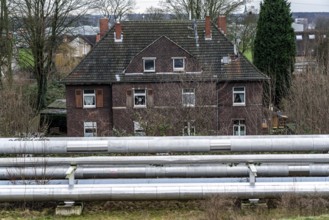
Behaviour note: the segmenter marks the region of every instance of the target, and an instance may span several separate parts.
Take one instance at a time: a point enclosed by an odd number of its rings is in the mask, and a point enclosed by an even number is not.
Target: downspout
[[[219,135],[219,89],[217,84],[218,82],[216,84],[217,90],[216,88],[217,103],[217,135]]]
[[[111,96],[110,105],[109,111],[110,117],[109,115],[110,123],[110,133],[113,137],[114,122],[113,111],[113,86],[111,82],[109,86],[110,86],[109,92],[110,90],[110,98]]]

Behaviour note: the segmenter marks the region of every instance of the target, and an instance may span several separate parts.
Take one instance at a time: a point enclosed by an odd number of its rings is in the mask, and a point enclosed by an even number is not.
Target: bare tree
[[[39,110],[46,106],[46,98],[48,79],[55,71],[53,60],[53,56],[56,49],[59,44],[59,37],[66,32],[66,28],[76,21],[87,9],[88,2],[79,0],[12,0],[12,12],[16,22],[16,24],[21,24],[20,31],[22,37],[23,37],[29,48],[27,51],[32,58],[30,69],[37,81],[38,89],[36,110]]]
[[[128,106],[124,115],[118,114],[115,120],[120,121],[120,125],[127,130],[120,130],[118,133],[153,136],[180,135],[232,135],[237,120],[240,128],[243,124],[245,134],[262,134],[261,123],[263,118],[263,114],[261,106],[262,98],[262,84],[258,82],[250,83],[247,87],[247,93],[251,95],[248,99],[248,106],[232,108],[232,87],[243,85],[235,82],[224,82],[218,83],[213,79],[201,77],[192,81],[184,79],[180,81],[170,82],[160,82],[155,85],[148,85],[145,100],[146,108],[134,108],[132,102],[136,102],[131,95],[127,95],[127,100]],[[130,89],[130,86],[124,85],[120,90]]]
[[[152,107],[138,110],[134,109],[131,109],[132,120],[140,125],[142,132],[149,136],[182,135],[213,135],[217,134],[216,119],[217,109],[216,100],[217,96],[216,89],[216,83],[212,80],[201,80],[193,82],[187,81],[182,79],[180,82],[169,82],[158,83],[154,92],[154,95],[158,97],[156,100],[152,101]],[[168,91],[176,91],[169,94]],[[186,94],[182,98],[182,92]]]
[[[121,20],[126,14],[131,13],[134,8],[136,4],[135,0],[95,0],[93,4],[93,8],[100,12],[103,16],[113,20]]]
[[[160,8],[152,7],[150,7],[146,9],[146,14],[144,18],[146,20],[162,20],[166,19],[166,14],[164,9]]]
[[[309,72],[305,72],[301,74],[295,76],[293,80],[291,89],[290,94],[284,101],[284,109],[291,121],[295,123],[296,127],[296,134],[327,134],[329,131],[329,119],[327,116],[327,109],[329,105],[329,100],[328,96],[329,90],[329,74],[323,74],[316,72],[317,70],[309,70]]]
[[[39,126],[37,122],[33,120],[35,115],[34,114],[31,101],[28,95],[23,92],[23,87],[20,86],[10,85],[8,83],[4,83],[3,88],[0,92],[0,127],[0,137],[10,137],[15,136],[19,134],[25,134],[34,133],[38,131]]]
[[[324,30],[328,31],[329,18],[324,17],[320,17],[316,20],[316,24],[315,29],[318,30]]]
[[[316,44],[314,50],[315,48],[315,59],[318,63],[319,67],[318,67],[323,74],[328,74],[329,68],[329,41],[327,35],[328,37],[329,31],[329,19],[327,18],[320,18],[316,21],[317,39]]]
[[[171,13],[175,14],[178,19],[186,19],[190,13],[191,19],[200,19],[204,18],[207,14],[213,18],[217,17],[219,15],[227,15],[232,13],[238,10],[246,2],[243,0],[163,0],[162,3],[167,10]]]
[[[12,51],[13,47],[12,40],[12,33],[10,29],[9,13],[7,0],[0,0],[0,49],[1,47],[0,54],[0,87],[2,83],[2,76],[6,76],[8,80],[8,81],[12,81],[12,71],[11,67],[12,57]]]
[[[233,16],[230,20],[231,25],[229,26],[228,37],[231,38],[234,43],[237,44],[241,53],[245,53],[247,51],[252,49],[256,33],[257,25],[257,14],[248,13],[240,16]]]

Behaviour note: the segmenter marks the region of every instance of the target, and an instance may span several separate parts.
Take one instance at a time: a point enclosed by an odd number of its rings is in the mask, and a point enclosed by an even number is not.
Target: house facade
[[[317,62],[316,57],[319,53],[319,48],[321,44],[322,43],[326,40],[327,36],[327,32],[325,31],[311,30],[306,30],[304,31],[297,31],[295,32],[296,40],[296,55],[295,70],[295,74],[307,72],[316,70],[317,66]]]
[[[79,35],[75,36],[69,35],[63,35],[62,40],[57,50],[54,58],[56,69],[60,72],[64,73],[68,73],[72,71],[72,70],[82,59],[82,58],[88,54],[96,43],[96,35]]]
[[[219,16],[217,24],[212,23],[209,17],[201,21],[129,21],[115,24],[112,28],[108,30],[108,19],[102,19],[100,23],[100,40],[93,49],[71,73],[64,81],[66,86],[67,108],[67,122],[68,136],[98,136],[121,135],[251,135],[262,134],[263,107],[262,105],[263,83],[270,79],[255,68],[247,59],[237,52],[233,44],[229,42],[225,35],[226,31],[226,17]]]

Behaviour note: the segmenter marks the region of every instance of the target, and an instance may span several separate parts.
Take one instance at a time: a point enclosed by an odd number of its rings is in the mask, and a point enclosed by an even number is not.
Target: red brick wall
[[[109,136],[112,132],[112,123],[111,116],[112,112],[111,95],[111,90],[110,86],[102,86],[98,85],[92,86],[75,86],[67,85],[66,88],[67,110],[67,118],[68,136],[84,136],[84,122],[97,122],[97,136]],[[104,107],[100,108],[85,109],[76,107],[75,94],[75,89],[95,89],[93,90],[102,89],[103,91],[103,99]]]
[[[122,83],[109,86],[67,86],[67,116],[68,136],[83,136],[83,122],[88,121],[92,121],[97,122],[97,126],[98,136],[102,136],[115,134],[128,135],[133,134],[133,121],[139,121],[144,125],[148,135],[182,135],[183,127],[185,121],[195,121],[196,135],[233,135],[233,119],[240,119],[245,120],[247,135],[251,135],[262,134],[261,125],[263,117],[262,97],[263,91],[261,82],[220,83],[216,86],[216,82],[184,83],[178,82],[176,83]],[[87,109],[76,108],[75,103],[75,89],[103,89],[104,103],[104,108]],[[127,93],[130,89],[132,99],[134,89],[143,89],[152,90],[153,102],[151,106],[147,99],[148,106],[145,108],[134,108],[133,105],[127,106]],[[246,106],[233,106],[233,86],[245,86],[246,102]],[[194,88],[196,99],[195,107],[183,107],[182,102],[182,88]],[[217,98],[219,101],[217,109]],[[114,128],[115,132],[111,129]]]
[[[249,82],[231,83],[227,82],[225,83],[220,83],[218,88],[219,108],[219,134],[224,135],[233,135],[233,119],[240,119],[245,120],[246,126],[246,135],[258,135],[262,134],[261,124],[263,117],[262,97],[263,93],[262,82]],[[246,106],[233,106],[233,86],[245,86]]]
[[[183,127],[184,121],[188,121],[195,120],[196,132],[198,134],[215,134],[217,129],[217,125],[216,121],[217,117],[216,98],[216,84],[209,82],[203,82],[201,83],[163,83],[127,84],[119,84],[113,85],[113,109],[114,127],[119,130],[129,133],[133,133],[133,121],[148,122],[147,126],[150,130],[149,134],[156,135],[181,135]],[[126,106],[126,90],[133,90],[134,88],[152,90],[153,98],[154,101],[152,106],[147,106],[147,108],[135,108],[132,106]],[[182,102],[182,88],[194,88],[195,90],[196,100],[195,107],[183,107]]]
[[[128,66],[125,73],[143,73],[144,71],[143,62],[143,58],[150,57],[154,57],[154,51],[156,51],[155,70],[157,73],[162,72],[173,72],[173,57],[185,57],[185,72],[201,72],[201,68],[199,64],[197,59],[180,47],[168,39],[164,37],[162,37],[148,47],[135,57],[132,61]]]

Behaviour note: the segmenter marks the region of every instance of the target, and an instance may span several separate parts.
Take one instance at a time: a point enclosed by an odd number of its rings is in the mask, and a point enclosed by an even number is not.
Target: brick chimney
[[[122,27],[120,22],[118,20],[115,25],[115,42],[122,42]]]
[[[210,16],[206,16],[205,23],[205,38],[206,40],[210,40],[212,39],[211,26],[211,21]]]
[[[222,15],[221,14],[218,18],[218,28],[225,36],[227,32],[227,25],[226,16]]]
[[[109,19],[107,18],[101,18],[100,21],[100,38],[103,38],[105,35],[109,30]]]

